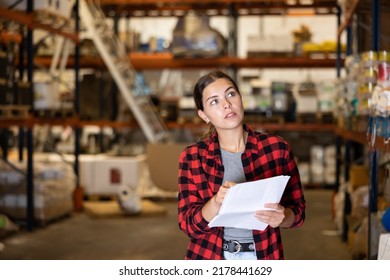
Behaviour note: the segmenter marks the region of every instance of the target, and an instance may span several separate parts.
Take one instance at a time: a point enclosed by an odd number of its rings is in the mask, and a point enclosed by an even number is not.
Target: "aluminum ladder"
[[[92,40],[104,62],[112,76],[118,88],[149,142],[161,142],[169,140],[169,132],[151,100],[149,96],[145,94],[143,89],[136,77],[136,72],[132,66],[123,44],[120,42],[118,37],[107,23],[106,18],[99,5],[92,3],[92,1],[82,0],[79,3],[79,15],[83,30],[83,35]]]

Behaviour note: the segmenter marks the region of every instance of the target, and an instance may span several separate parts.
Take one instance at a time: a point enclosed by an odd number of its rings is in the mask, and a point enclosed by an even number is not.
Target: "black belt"
[[[254,243],[253,242],[249,243],[241,243],[235,240],[228,240],[230,241],[224,240],[223,243],[223,250],[232,253],[245,252],[254,251],[255,249]]]

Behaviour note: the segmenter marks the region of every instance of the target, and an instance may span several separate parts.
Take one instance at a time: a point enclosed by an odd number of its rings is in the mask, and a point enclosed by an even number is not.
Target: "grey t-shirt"
[[[224,168],[224,173],[223,184],[225,181],[229,181],[237,183],[241,183],[246,181],[241,159],[241,152],[237,153],[229,152],[221,149],[222,161]],[[252,230],[247,229],[228,227],[224,227],[224,240],[234,240],[245,243],[253,242]]]

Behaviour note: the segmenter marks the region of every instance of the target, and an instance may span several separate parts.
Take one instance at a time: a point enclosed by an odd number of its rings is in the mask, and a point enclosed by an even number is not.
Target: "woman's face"
[[[234,87],[232,83],[225,79],[221,78],[216,80],[205,88],[203,92],[203,102],[204,110],[198,110],[198,115],[207,123],[211,122],[217,130],[220,129],[228,129],[235,128],[243,123],[244,112],[241,95],[239,93]]]

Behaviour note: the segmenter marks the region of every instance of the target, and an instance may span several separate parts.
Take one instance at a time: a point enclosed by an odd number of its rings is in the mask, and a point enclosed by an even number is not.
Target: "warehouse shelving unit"
[[[162,0],[157,3],[152,0],[132,0],[128,1],[124,0],[100,0],[100,5],[107,15],[119,14],[130,18],[137,17],[160,17],[181,16],[191,10],[201,11],[213,15],[221,15],[225,16],[230,15],[233,9],[236,16],[246,15],[253,15],[257,16],[268,15],[286,15],[286,11],[296,10],[290,14],[299,15],[306,15],[309,14],[301,9],[311,9],[310,14],[315,15],[334,14],[337,6],[337,1],[333,0],[298,1],[273,0],[271,1],[245,0],[215,0],[217,1],[201,0],[197,1],[193,0],[186,0],[182,1],[174,0]]]
[[[240,59],[234,56],[206,59],[182,59],[174,58],[169,54],[147,54],[133,53],[129,56],[136,70],[154,69],[153,70],[166,68],[171,69],[204,68],[209,66],[230,67],[234,69],[245,68],[293,68],[297,67],[316,68],[324,68],[335,67],[339,78],[344,62],[342,57],[341,47],[339,42],[336,59],[314,59],[302,57],[289,57]],[[234,17],[242,15],[262,15],[269,14],[279,15],[288,8],[284,1],[274,1],[265,3],[261,1],[215,1],[211,4],[206,1],[198,1],[196,5],[190,0],[183,1],[179,4],[175,1],[163,1],[156,5],[151,1],[108,1],[102,0],[101,4],[106,13],[116,15],[121,14],[127,17],[151,17],[172,16],[179,11],[184,12],[194,8],[198,10],[213,10],[214,15],[226,15],[231,13],[232,5],[235,12]],[[379,30],[380,22],[380,1],[364,1],[354,0],[347,11],[342,15],[336,1],[313,1],[315,13],[322,8],[325,13],[338,15],[339,27],[337,34],[339,40],[343,32],[347,32],[348,41],[353,34],[349,26],[357,9],[371,5],[372,15],[372,42],[371,50],[379,51],[380,34]],[[344,160],[345,167],[344,178],[348,180],[352,149],[356,143],[359,145],[368,146],[369,141],[367,133],[351,131],[347,129],[332,126],[330,131],[337,136],[337,161],[337,181],[341,173],[341,146],[343,141],[346,149]],[[387,149],[387,145],[382,137],[377,137],[370,151],[370,217],[377,212],[378,178],[378,168],[379,150]],[[370,235],[369,240],[369,259],[375,255],[376,249],[370,247],[372,243]],[[279,124],[268,128],[269,130],[288,129],[288,123],[281,128]],[[305,125],[292,128],[296,130],[304,129]],[[347,55],[351,53],[350,44],[347,48]],[[187,128],[195,125],[179,125]],[[339,180],[335,185],[339,186]]]
[[[380,222],[377,218],[378,207],[379,173],[379,162],[380,152],[388,153],[388,141],[384,137],[376,136],[377,131],[373,128],[372,124],[376,122],[376,117],[372,116],[367,116],[367,132],[361,132],[352,131],[344,128],[336,128],[335,132],[338,137],[338,168],[340,171],[341,162],[344,162],[345,167],[345,171],[344,175],[345,181],[349,181],[349,167],[351,163],[351,144],[354,143],[360,145],[368,149],[369,176],[369,198],[368,221],[368,235],[367,246],[368,250],[367,255],[367,259],[376,259],[378,252],[377,246],[378,242],[374,229],[378,230]],[[366,15],[371,13],[371,17],[369,29],[365,31],[371,35],[371,38],[362,43],[359,52],[370,50],[376,52],[387,49],[389,45],[388,41],[381,45],[381,39],[385,36],[381,32],[381,26],[384,26],[382,22],[382,16],[390,11],[390,6],[385,3],[382,7],[380,0],[369,1],[363,0],[354,0],[345,14],[344,19],[338,30],[338,39],[344,31],[348,32],[348,45],[352,39],[363,35],[361,34],[354,34],[351,30],[350,24],[353,20],[353,15],[360,14]],[[341,146],[344,142],[345,148],[345,152],[344,159],[341,158]],[[343,233],[343,239],[347,242],[347,232],[348,228],[346,226]],[[346,49],[350,51],[347,55],[352,54],[351,48]],[[348,208],[347,204],[345,209],[348,215]],[[387,48],[382,47],[387,46]]]
[[[124,15],[129,18],[136,17],[148,17],[179,16],[191,9],[210,11],[215,15],[231,16],[232,20],[229,34],[233,36],[236,32],[236,18],[241,15],[250,15],[254,16],[271,15],[279,16],[284,15],[287,10],[299,10],[303,8],[312,8],[313,16],[330,15],[337,15],[337,0],[321,0],[315,1],[310,5],[303,5],[298,1],[293,5],[288,5],[283,1],[226,0],[208,1],[203,0],[199,1],[189,0],[182,1],[170,0],[156,1],[146,0],[142,1],[100,0],[100,4],[106,16],[117,15]],[[135,70],[140,71],[150,69],[192,69],[216,67],[224,67],[234,69],[251,68],[334,68],[339,60],[331,58],[314,59],[309,57],[294,57],[252,58],[248,59],[236,57],[235,47],[231,45],[229,55],[215,58],[174,58],[168,53],[158,54],[130,53],[129,59]],[[14,11],[10,11],[0,7],[0,16],[18,22],[27,26],[31,37],[34,28],[40,28],[72,40],[75,44],[75,57],[71,57],[68,61],[68,67],[73,67],[78,78],[77,72],[82,67],[93,67],[100,68],[105,66],[102,58],[90,57],[79,57],[79,45],[80,41],[78,33],[80,29],[77,19],[75,30],[65,29],[60,29],[36,21],[30,10],[25,13]],[[78,163],[77,159],[78,151],[77,143],[80,136],[80,128],[87,125],[107,126],[117,128],[139,126],[134,122],[115,122],[102,120],[96,121],[86,121],[80,120],[77,115],[73,117],[60,119],[43,119],[32,116],[16,120],[12,118],[0,123],[0,127],[18,126],[28,128],[30,142],[32,143],[31,129],[36,125],[44,124],[53,125],[69,125],[75,129],[76,141],[76,154],[75,171],[78,175]],[[334,125],[314,124],[259,124],[253,123],[252,126],[270,131],[284,130],[289,131],[313,131],[334,133]],[[32,144],[28,151],[29,188],[28,199],[28,223],[30,229],[34,226],[32,194]],[[34,57],[30,56],[27,61],[27,68],[31,76],[33,62],[48,66],[51,64],[51,58],[45,57]],[[190,129],[199,127],[195,124],[166,123],[169,129],[180,128]],[[78,83],[76,79],[75,94],[75,110],[79,113],[78,94]],[[233,37],[229,41],[235,42]],[[78,0],[75,4],[78,8]],[[28,79],[32,82],[32,76]]]
[[[214,65],[221,67],[252,68],[334,68],[336,64],[336,58],[323,58],[319,59],[304,57],[275,57],[271,58],[267,57],[261,58],[253,58],[249,59],[227,56],[212,58],[174,58],[172,54],[168,53],[130,53],[129,58],[131,63],[136,70],[160,70],[165,68],[168,69],[187,69],[208,68]],[[81,58],[80,62],[83,67],[93,67],[97,68],[104,67],[104,63],[102,59],[98,57],[89,57],[85,56]],[[34,60],[39,64],[48,66],[51,62],[51,57],[38,57]],[[72,67],[74,65],[72,56],[68,61],[68,67]]]
[[[99,2],[107,15],[117,22],[120,18],[131,21],[135,17],[170,17],[183,16],[189,11],[194,10],[202,14],[210,16],[228,16],[228,42],[236,42],[237,34],[237,19],[241,16],[253,16],[257,17],[268,16],[284,16],[307,15],[314,16],[331,15],[338,16],[337,1],[313,1],[309,4],[302,4],[300,0],[290,5],[285,1],[236,1],[232,0],[224,1],[195,1],[191,0],[181,1],[167,0],[156,3],[152,1],[123,1],[119,0],[111,1],[104,0]],[[242,58],[237,56],[236,47],[228,45],[227,55],[210,58],[175,57],[170,53],[151,53],[131,52],[129,56],[134,68],[140,71],[147,70],[178,69],[205,69],[217,67],[231,70],[235,76],[236,71],[243,68],[262,69],[295,69],[300,68],[335,69],[337,63],[343,64],[343,58],[337,59],[325,53],[321,58],[314,58],[310,56],[280,56],[274,55],[270,56]],[[319,133],[328,133],[333,135],[334,126],[320,122],[313,124],[305,124],[301,123],[295,124],[288,123],[282,124],[269,124],[265,120],[260,123],[250,123],[253,127],[267,131],[278,132],[297,132],[304,133],[308,131],[315,131]],[[200,125],[190,123],[174,124],[169,123],[168,127],[198,130]],[[311,13],[304,13],[309,9]]]
[[[320,0],[314,1],[310,4],[302,4],[298,1],[291,5],[283,1],[229,0],[225,1],[219,0],[211,2],[207,0],[196,1],[190,0],[181,1],[173,0],[165,0],[157,2],[148,0],[144,1],[134,0],[130,1],[116,0],[99,0],[100,5],[107,17],[115,17],[122,16],[131,17],[150,17],[179,16],[190,10],[211,11],[211,15],[232,15],[236,17],[242,15],[251,15],[255,16],[270,15],[280,16],[285,15],[287,10],[311,9],[312,16],[329,15],[337,15],[337,0]],[[247,68],[335,68],[338,59],[328,58],[315,59],[308,57],[285,57],[239,58],[234,55],[212,58],[175,58],[169,53],[148,54],[142,53],[130,53],[129,58],[132,65],[137,71],[156,69],[191,69],[217,67],[224,67],[236,69]],[[72,39],[77,44],[79,42],[78,35],[73,32],[55,29],[50,26],[35,22],[32,16],[23,17],[23,12],[11,12],[6,17],[10,19],[19,21],[32,28],[41,28]],[[127,123],[116,124],[116,122],[99,121],[93,122],[86,122],[73,118],[61,120],[41,120],[31,117],[26,119],[17,121],[10,120],[10,124],[32,125],[36,123],[53,123],[64,122],[79,126],[93,123],[99,126],[125,126]],[[79,67],[94,67],[99,68],[104,67],[104,61],[98,57],[80,57]],[[34,57],[34,62],[47,66],[51,64],[51,57]],[[68,62],[68,67],[75,67],[75,58],[69,57]],[[0,15],[6,15],[8,11],[0,7]],[[236,41],[232,37],[230,41]],[[232,30],[233,34],[237,31]]]
[[[29,84],[32,85],[33,79],[34,64],[33,43],[33,29],[40,29],[45,30],[51,33],[59,35],[71,40],[75,43],[75,48],[74,67],[77,74],[79,67],[79,63],[78,48],[79,38],[78,34],[79,26],[77,18],[77,14],[78,0],[75,3],[76,11],[75,30],[71,29],[70,25],[58,27],[54,26],[55,22],[48,24],[37,19],[34,13],[34,1],[27,1],[26,12],[17,11],[4,7],[0,7],[0,17],[13,21],[27,27],[26,42],[26,50],[27,56],[25,64],[27,72],[27,79]],[[12,125],[19,126],[19,141],[23,143],[24,133],[26,134],[27,162],[27,169],[26,180],[27,184],[26,199],[26,228],[31,231],[36,225],[34,210],[34,193],[33,172],[34,168],[33,163],[33,134],[32,129],[37,123],[32,121],[30,117],[14,119],[11,117],[2,119],[1,128],[7,128]],[[76,141],[75,154],[75,163],[74,167],[76,176],[78,173],[78,141]],[[77,100],[78,88],[78,78],[76,73],[75,100],[75,111],[78,112],[79,108]],[[19,146],[19,159],[23,161],[23,146]],[[75,137],[78,138],[80,133],[77,127],[75,129]],[[19,60],[24,62],[24,54],[20,53]],[[31,85],[29,89],[30,96],[33,96],[33,88]],[[33,98],[31,98],[31,111],[34,112]],[[7,160],[7,151],[5,148],[4,156]],[[20,38],[23,34],[18,34],[13,36]],[[75,187],[78,188],[78,182]],[[25,133],[23,129],[27,129]]]
[[[112,1],[104,0],[99,2],[106,15],[116,21],[120,18],[125,18],[129,20],[136,17],[170,17],[182,16],[187,12],[191,10],[201,11],[211,16],[221,15],[224,16],[229,16],[229,42],[236,42],[237,26],[237,18],[240,16],[262,16],[266,15],[283,16],[288,15],[289,10],[291,14],[296,15],[304,9],[310,9],[311,16],[332,15],[337,15],[337,1],[329,1],[325,0],[313,1],[309,4],[303,4],[299,1],[288,5],[286,1],[253,1],[233,0],[223,1],[219,0],[211,2],[203,0],[199,1],[188,0],[184,1],[166,0],[156,3],[152,1],[138,1],[138,0],[126,1],[116,0]],[[297,57],[292,56],[288,57],[259,57],[243,58],[237,57],[236,51],[236,46],[228,46],[228,55],[210,58],[190,58],[192,57],[181,58],[175,57],[169,53],[149,53],[131,52],[129,55],[130,60],[135,69],[139,71],[148,70],[177,69],[204,69],[217,67],[226,68],[234,72],[242,68],[252,68],[256,69],[267,68],[322,68],[333,69],[336,67],[337,59],[326,56],[320,59],[312,58],[307,56]],[[94,62],[92,58],[86,58],[85,63],[91,66],[101,66],[98,60]],[[340,58],[341,63],[344,61]],[[279,128],[283,129],[283,125]]]

